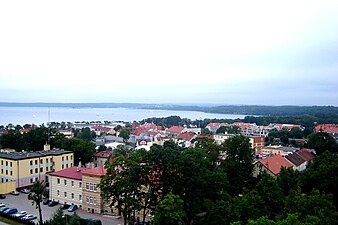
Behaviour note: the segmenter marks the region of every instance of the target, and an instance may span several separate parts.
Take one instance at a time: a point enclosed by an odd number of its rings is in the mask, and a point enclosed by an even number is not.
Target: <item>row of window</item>
[[[57,178],[57,184],[59,184],[60,186],[61,182],[60,178]],[[75,183],[76,182],[74,182],[72,179],[70,183],[73,188]],[[63,182],[66,187],[67,185],[67,181],[68,180],[64,179],[64,182]],[[82,188],[82,182],[79,182],[79,186],[77,187]]]
[[[73,193],[71,193],[71,196],[70,196],[72,200],[75,200],[75,194]],[[68,193],[66,192],[62,193],[65,194],[63,196],[64,198],[68,198]],[[81,201],[82,201],[82,195],[81,194],[78,196],[78,200]],[[60,197],[60,190],[57,190],[57,196]]]
[[[1,174],[5,174],[8,175],[8,173],[11,177],[13,175],[12,166],[13,166],[12,162],[8,163],[8,161],[5,161],[5,166],[4,167],[4,162],[2,159],[1,162]],[[9,169],[8,167],[9,164]]]
[[[96,192],[97,190],[97,184],[89,183],[87,181],[86,186],[86,190],[91,191],[92,191]]]
[[[86,202],[87,204],[91,204],[96,205],[97,203],[96,197],[88,196],[86,196]]]

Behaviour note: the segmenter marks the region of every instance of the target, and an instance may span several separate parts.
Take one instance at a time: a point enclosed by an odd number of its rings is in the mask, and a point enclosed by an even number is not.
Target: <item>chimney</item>
[[[50,150],[50,145],[46,143],[44,146],[44,151],[46,151]]]
[[[81,161],[80,161],[77,167],[77,171],[78,173],[81,169]]]

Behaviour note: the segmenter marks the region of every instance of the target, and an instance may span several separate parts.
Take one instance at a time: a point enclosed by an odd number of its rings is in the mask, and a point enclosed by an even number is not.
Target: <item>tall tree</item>
[[[168,193],[163,200],[159,206],[157,207],[155,215],[153,224],[156,225],[185,225],[184,220],[185,214],[183,208],[183,200],[178,196],[171,193]]]
[[[121,129],[121,130],[119,134],[119,137],[122,137],[124,142],[128,141],[130,136],[130,133],[128,129],[125,128]]]
[[[338,146],[334,138],[329,134],[324,132],[319,132],[321,133],[314,133],[309,135],[308,138],[308,147],[316,150],[317,155],[319,155],[326,151],[337,152],[338,152]]]
[[[31,192],[28,196],[28,200],[32,200],[32,205],[35,205],[39,212],[39,224],[42,225],[43,223],[42,213],[41,204],[44,198],[44,197],[48,196],[48,193],[46,188],[46,184],[37,180],[33,183],[31,190]]]
[[[221,149],[225,155],[225,159],[222,163],[222,166],[229,180],[229,194],[239,194],[242,192],[243,188],[248,186],[250,181],[252,177],[253,163],[253,158],[254,152],[249,142],[248,138],[241,136],[235,136],[228,139],[221,145]]]

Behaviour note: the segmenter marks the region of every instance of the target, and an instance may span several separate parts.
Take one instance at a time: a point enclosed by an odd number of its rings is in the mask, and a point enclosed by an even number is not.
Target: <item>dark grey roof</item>
[[[13,160],[17,160],[30,158],[34,158],[48,156],[53,156],[65,154],[69,153],[73,153],[71,151],[59,150],[50,150],[46,151],[42,151],[30,152],[26,151],[20,152],[6,153],[0,152],[0,158],[8,159]]]

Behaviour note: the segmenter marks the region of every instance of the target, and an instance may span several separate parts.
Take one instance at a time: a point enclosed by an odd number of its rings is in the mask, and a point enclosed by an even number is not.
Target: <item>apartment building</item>
[[[62,204],[75,204],[81,208],[82,206],[82,178],[82,172],[88,169],[79,166],[78,167],[75,166],[62,170],[50,173],[50,199],[58,202]]]
[[[42,151],[30,152],[26,151],[16,152],[0,152],[0,182],[2,183],[12,181],[16,181],[16,188],[23,188],[29,186],[33,184],[35,180],[41,180],[48,182],[48,177],[45,175],[51,172],[58,171],[73,166],[73,154],[71,151],[59,150],[49,150],[49,146],[45,146],[45,149]]]
[[[82,208],[88,212],[93,213],[99,213],[110,212],[110,207],[105,204],[101,196],[101,191],[99,187],[98,189],[98,184],[99,184],[102,177],[106,174],[106,170],[103,166],[99,166],[91,169],[88,169],[82,172],[82,179],[83,185],[82,194],[83,192]]]

